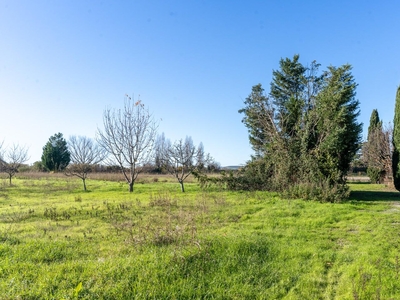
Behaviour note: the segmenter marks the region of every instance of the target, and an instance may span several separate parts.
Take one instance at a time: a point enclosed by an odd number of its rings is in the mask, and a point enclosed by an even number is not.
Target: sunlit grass
[[[98,299],[167,299],[209,298],[223,299],[400,299],[399,275],[400,271],[400,199],[397,192],[386,190],[383,185],[351,184],[352,194],[348,201],[336,204],[297,200],[283,200],[276,194],[265,192],[230,192],[215,190],[201,191],[195,183],[187,183],[187,193],[180,193],[178,184],[173,181],[148,180],[136,185],[134,193],[129,193],[124,181],[88,180],[89,192],[83,192],[80,180],[68,177],[38,178],[18,177],[13,182],[13,186],[0,185],[0,299]]]

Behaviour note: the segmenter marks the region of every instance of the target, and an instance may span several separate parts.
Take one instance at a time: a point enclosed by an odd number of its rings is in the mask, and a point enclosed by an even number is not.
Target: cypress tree
[[[370,124],[368,128],[368,135],[370,135],[372,131],[379,127],[379,126],[381,123],[379,116],[378,111],[377,109],[374,109],[371,114],[370,120]]]
[[[379,183],[381,179],[384,169],[377,160],[376,155],[381,152],[381,146],[379,137],[382,132],[382,121],[380,121],[379,115],[377,109],[374,109],[371,114],[370,120],[370,124],[368,128],[367,147],[363,149],[367,149],[366,154],[366,160],[368,165],[367,169],[367,173],[372,183]]]
[[[400,167],[399,163],[400,163],[399,159],[400,157],[399,153],[400,149],[400,85],[397,89],[395,105],[395,109],[393,127],[393,148],[392,165],[394,185],[396,189],[400,191]]]

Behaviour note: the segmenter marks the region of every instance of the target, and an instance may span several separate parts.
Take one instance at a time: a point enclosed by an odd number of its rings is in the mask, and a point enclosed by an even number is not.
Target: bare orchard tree
[[[165,145],[162,157],[163,167],[172,175],[177,179],[181,186],[181,191],[185,192],[184,186],[184,182],[187,177],[195,171],[203,171],[207,164],[213,161],[209,154],[205,154],[202,142],[197,148],[194,145],[191,137],[187,137],[184,141],[182,139],[178,141],[173,144],[172,145],[168,139],[164,144]]]
[[[145,166],[151,161],[154,143],[158,127],[153,117],[140,101],[134,102],[130,97],[126,96],[123,109],[116,110],[106,109],[103,116],[104,130],[98,129],[98,142],[108,153],[110,158],[109,163],[113,165],[117,164],[120,168],[129,186],[129,191],[133,193],[134,184],[139,174],[143,171]]]
[[[70,136],[68,143],[68,149],[70,153],[71,162],[67,168],[66,167],[65,174],[68,176],[74,176],[78,177],[82,179],[84,191],[88,190],[87,189],[86,184],[86,180],[89,174],[92,170],[94,165],[98,164],[105,159],[106,154],[105,150],[101,147],[94,141],[90,138],[83,136]]]
[[[0,167],[1,171],[8,174],[9,182],[10,186],[12,183],[12,178],[19,170],[22,164],[29,160],[28,152],[28,148],[25,146],[21,146],[17,144],[13,144],[13,145],[4,150],[4,153],[0,153]]]

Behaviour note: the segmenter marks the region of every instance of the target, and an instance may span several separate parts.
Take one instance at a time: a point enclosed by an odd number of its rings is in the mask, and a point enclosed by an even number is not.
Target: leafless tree
[[[369,134],[371,137],[369,142],[364,143],[362,150],[363,158],[369,164],[368,166],[378,169],[382,171],[382,176],[388,178],[392,176],[392,155],[393,149],[392,142],[393,128],[391,124],[389,124],[383,128],[379,127],[370,132]],[[380,179],[383,180],[384,178]]]
[[[154,143],[158,127],[153,117],[140,101],[134,102],[128,95],[126,97],[123,109],[116,110],[108,109],[104,110],[103,119],[104,131],[98,128],[98,143],[109,153],[109,163],[119,166],[129,186],[129,191],[133,192],[134,183],[139,173],[143,171],[145,166],[151,161]]]
[[[0,168],[2,172],[8,174],[9,182],[10,186],[12,183],[12,178],[19,170],[22,164],[29,160],[28,152],[28,148],[25,146],[21,146],[17,144],[13,144],[13,145],[4,150],[3,153],[0,153]],[[1,142],[1,146],[4,144]],[[0,147],[0,151],[1,149],[2,147]]]
[[[187,137],[184,141],[182,139],[178,141],[173,144],[171,144],[169,140],[165,140],[162,158],[163,166],[167,171],[177,179],[181,186],[181,191],[185,192],[184,186],[184,182],[187,177],[195,171],[201,171],[205,168],[207,164],[213,161],[209,154],[205,154],[202,142],[197,148],[194,145],[191,137]]]
[[[66,167],[65,174],[68,176],[74,176],[78,177],[82,179],[84,191],[88,190],[87,189],[86,184],[86,180],[89,174],[92,170],[94,165],[99,163],[105,159],[106,154],[105,150],[101,147],[94,141],[90,138],[83,136],[70,136],[68,143],[68,149],[70,153],[71,162],[67,168]]]

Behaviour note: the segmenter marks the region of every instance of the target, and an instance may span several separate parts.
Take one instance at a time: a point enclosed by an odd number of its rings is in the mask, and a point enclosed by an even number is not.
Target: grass
[[[179,193],[179,184],[161,177],[155,181],[152,176],[142,177],[142,183],[136,185],[134,193],[129,194],[123,181],[88,180],[89,192],[83,192],[79,179],[63,177],[30,177],[26,175],[14,179],[12,187],[0,181],[0,299],[400,299],[400,293],[400,201],[399,194],[382,186],[362,183],[351,184],[352,193],[348,201],[336,204],[297,200],[283,200],[276,194],[265,192],[228,192],[211,189],[203,192],[195,183],[187,183],[185,194]]]

